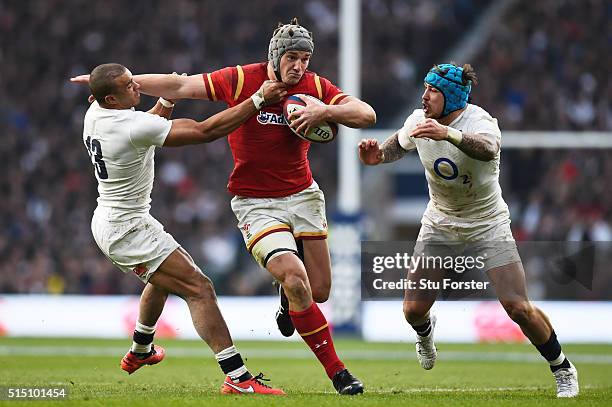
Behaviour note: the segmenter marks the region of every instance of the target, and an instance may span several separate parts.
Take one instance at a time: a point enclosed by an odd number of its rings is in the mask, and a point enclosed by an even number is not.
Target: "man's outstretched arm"
[[[168,147],[175,147],[193,144],[198,144],[211,142],[227,135],[236,129],[260,109],[263,105],[258,101],[263,99],[264,103],[275,104],[286,97],[286,86],[280,82],[275,82],[267,81],[262,86],[258,92],[238,105],[218,113],[202,122],[197,122],[190,119],[176,119],[172,121],[172,126],[163,146]]]
[[[166,99],[201,99],[208,100],[208,98],[204,84],[202,74],[187,76],[172,74],[140,74],[134,75],[134,79],[140,86],[140,91],[145,94],[153,96],[160,96]]]
[[[398,160],[404,156],[409,150],[404,149],[400,144],[398,139],[399,131],[398,131],[384,141],[381,146],[378,145],[378,141],[375,139],[362,139],[358,145],[358,152],[360,160],[366,165],[376,165],[384,163],[390,163]]]
[[[180,99],[201,99],[208,100],[208,98],[204,84],[202,74],[188,76],[172,74],[140,74],[133,76],[134,81],[140,85],[140,91],[145,94],[153,96],[159,96],[164,98],[173,100]],[[89,85],[89,74],[75,76],[70,79],[71,82],[85,85]]]

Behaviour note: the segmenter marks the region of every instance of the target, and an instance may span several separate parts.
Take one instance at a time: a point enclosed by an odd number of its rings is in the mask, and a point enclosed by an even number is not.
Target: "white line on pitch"
[[[123,355],[130,346],[122,347],[66,346],[7,345],[0,345],[0,355],[5,356],[72,356],[81,357],[112,356]],[[542,358],[534,351],[533,353],[513,352],[481,352],[459,351],[441,351],[438,357],[442,360],[456,361],[513,362],[542,363]],[[397,351],[371,350],[358,350],[338,351],[344,359],[361,360],[415,360],[414,350],[407,348],[405,352]],[[312,359],[312,353],[306,349],[265,349],[244,347],[240,349],[242,356],[269,359],[279,358],[288,359]],[[167,355],[173,357],[212,357],[212,352],[204,347],[201,348],[167,347]],[[577,353],[570,356],[572,361],[578,363],[605,364],[612,364],[612,355],[590,354]]]

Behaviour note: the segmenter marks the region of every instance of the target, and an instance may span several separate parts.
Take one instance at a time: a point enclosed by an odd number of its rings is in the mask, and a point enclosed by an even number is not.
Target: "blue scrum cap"
[[[424,80],[426,83],[434,87],[444,94],[444,108],[441,116],[445,116],[454,111],[464,108],[467,104],[469,95],[471,91],[471,80],[464,85],[462,77],[463,73],[463,68],[452,64],[440,64],[433,67],[427,74]]]

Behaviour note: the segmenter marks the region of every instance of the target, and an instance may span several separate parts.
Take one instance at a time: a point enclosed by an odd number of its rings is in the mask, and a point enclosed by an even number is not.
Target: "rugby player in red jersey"
[[[234,195],[232,206],[247,248],[259,264],[270,272],[281,285],[281,305],[277,314],[277,322],[283,335],[291,336],[296,329],[322,364],[339,394],[355,394],[363,392],[363,384],[349,373],[336,354],[327,321],[316,304],[328,300],[331,287],[331,265],[327,241],[327,226],[324,196],[312,176],[307,155],[311,143],[293,135],[282,114],[282,103],[269,105],[262,99],[260,114],[249,119],[228,137],[234,160],[234,168],[229,180],[228,189]],[[281,81],[287,85],[287,94],[308,94],[322,100],[326,105],[319,105],[307,100],[305,109],[292,114],[292,127],[302,132],[323,121],[334,122],[355,128],[369,127],[376,122],[376,114],[368,104],[344,93],[327,79],[307,70],[314,47],[311,34],[294,19],[290,24],[281,25],[275,30],[269,45],[268,61],[241,66],[228,67],[209,73],[188,76],[149,74],[135,76],[141,87],[141,93],[172,99],[190,98],[224,102],[231,108],[252,95],[267,80]]]

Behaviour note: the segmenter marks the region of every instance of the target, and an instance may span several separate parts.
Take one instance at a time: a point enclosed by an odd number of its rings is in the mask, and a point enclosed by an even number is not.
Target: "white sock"
[[[556,359],[549,361],[550,366],[557,366],[561,364],[565,359],[566,358],[563,352],[561,352],[560,355]]]
[[[152,341],[148,344],[139,344],[133,341],[132,348],[131,346],[131,351],[135,353],[147,353],[151,352],[152,346]],[[141,323],[137,321],[135,331],[139,332],[143,334],[147,334],[149,335],[155,333],[156,326],[148,326]]]
[[[227,359],[239,353],[234,345],[231,346],[215,354],[215,358],[219,363],[219,361]]]
[[[222,366],[222,361],[230,358],[234,356],[239,354],[239,353],[234,345],[231,346],[215,354],[215,358]],[[238,382],[238,378],[248,372],[248,370],[244,364],[242,366],[236,369],[226,373],[234,382]]]

